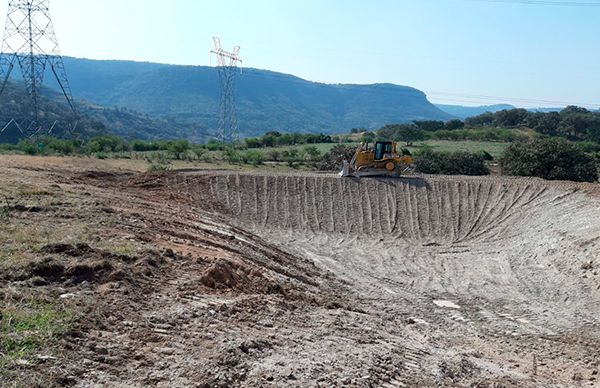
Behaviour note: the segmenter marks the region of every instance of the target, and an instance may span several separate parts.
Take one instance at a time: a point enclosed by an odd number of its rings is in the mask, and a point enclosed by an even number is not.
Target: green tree
[[[526,109],[510,109],[508,110],[502,110],[495,113],[495,117],[494,124],[500,127],[511,127],[524,126],[529,113]]]
[[[201,160],[207,153],[208,152],[207,149],[201,146],[196,145],[192,147],[191,148],[191,149],[197,160]]]
[[[590,112],[583,108],[573,107],[568,107],[561,111],[560,114],[561,120],[557,130],[559,134],[571,140],[581,140],[585,139],[589,129],[596,127],[600,127],[600,115]]]
[[[257,150],[248,150],[250,151],[246,151],[242,156],[242,159],[244,163],[248,164],[252,164],[254,166],[262,165],[264,162],[264,157],[263,153]]]
[[[465,126],[464,122],[458,119],[453,119],[455,120],[451,120],[445,123],[444,128],[445,130],[449,130],[450,131],[464,128]]]
[[[269,152],[268,150],[267,156],[268,160],[275,161],[273,162],[278,162],[282,160],[282,155],[280,151],[276,150],[270,150]]]
[[[463,175],[477,176],[482,175],[489,175],[490,172],[484,161],[484,157],[480,154],[461,151],[450,153],[436,152],[429,148],[427,148],[415,155],[414,162],[418,171],[423,173],[430,174]]]
[[[440,130],[444,129],[445,124],[443,121],[431,120],[423,120],[421,121],[414,121],[413,123],[420,129],[424,131],[434,132]]]
[[[316,161],[320,159],[321,153],[317,147],[316,146],[306,145],[308,146],[304,146],[303,150],[305,155],[308,157],[309,161]]]
[[[550,112],[542,115],[539,119],[538,123],[533,129],[537,132],[545,135],[552,136],[558,136],[558,128],[560,124],[561,118],[559,112]]]
[[[485,112],[485,113],[472,117],[466,119],[465,122],[465,126],[470,127],[474,127],[491,126],[494,122],[495,115],[491,112]]]
[[[367,142],[371,143],[375,141],[377,136],[375,133],[371,132],[366,132],[362,135],[361,142]]]
[[[264,147],[273,147],[276,143],[276,137],[272,135],[266,135],[262,137],[262,143]]]
[[[177,140],[175,141],[170,141],[168,145],[167,150],[174,155],[177,160],[180,160],[185,153],[190,149],[190,143],[186,140]]]
[[[29,155],[35,155],[40,151],[36,144],[34,143],[29,139],[20,140],[16,147],[21,151]]]
[[[229,147],[224,150],[224,156],[226,161],[231,164],[239,164],[242,160],[240,153],[240,152],[232,147]]]
[[[87,145],[89,151],[93,153],[102,152],[119,152],[126,151],[128,148],[123,138],[118,136],[110,135],[105,136],[95,137],[90,139]]]
[[[500,161],[500,165],[504,174],[520,176],[532,176],[550,180],[567,180],[593,182],[598,181],[598,171],[594,158],[586,153],[582,147],[574,143],[569,142],[563,139],[552,138],[550,139],[535,139],[529,142],[515,143],[507,148]]]
[[[384,140],[388,140],[401,141],[405,142],[407,146],[412,145],[415,141],[424,140],[425,138],[425,133],[414,125],[408,124],[396,124],[394,125],[387,125],[382,128],[378,131],[378,138]]]
[[[79,150],[80,143],[76,141],[72,140],[68,140],[59,139],[52,137],[48,136],[41,139],[39,143],[43,148],[45,153],[57,154],[62,155],[69,155],[74,153]]]
[[[247,138],[246,137],[245,142],[248,148],[260,148],[263,146],[263,142],[262,139],[258,138]]]
[[[300,151],[296,148],[291,148],[291,149],[283,151],[282,154],[283,160],[291,167],[296,167],[297,164],[300,160]]]

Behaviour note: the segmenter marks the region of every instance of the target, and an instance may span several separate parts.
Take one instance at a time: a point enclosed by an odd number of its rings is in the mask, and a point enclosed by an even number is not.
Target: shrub
[[[277,162],[281,161],[281,159],[282,155],[280,151],[276,150],[272,150],[267,153],[267,159],[271,161]]]
[[[163,143],[165,142],[151,142],[140,140],[136,140],[130,143],[130,148],[134,151],[142,152],[147,151],[152,151],[165,150],[167,145]]]
[[[283,160],[287,163],[289,167],[293,167],[293,168],[297,167],[297,164],[300,160],[300,153],[298,149],[296,148],[292,148],[290,149],[282,152]]]
[[[377,136],[374,132],[364,132],[361,138],[361,142],[367,142],[371,143],[375,141]]]
[[[494,158],[491,154],[484,150],[480,152],[480,153],[482,157],[485,161],[493,161],[494,159]]]
[[[40,140],[42,145],[45,153],[57,154],[62,155],[69,155],[74,153],[79,150],[79,145],[77,141],[71,140],[63,140],[52,137],[46,137]]]
[[[305,146],[303,149],[303,153],[306,155],[308,160],[311,161],[317,161],[319,160],[321,156],[321,152],[319,150],[316,146],[308,145],[310,146]]]
[[[231,164],[240,164],[241,160],[241,156],[239,151],[231,147],[224,149],[224,156],[226,161]]]
[[[213,163],[214,161],[214,159],[208,152],[201,157],[201,161],[207,163]]]
[[[177,160],[180,160],[185,153],[189,150],[190,146],[189,142],[186,140],[179,140],[175,141],[171,141],[168,143],[167,150],[174,155]]]
[[[8,144],[0,144],[0,152],[9,152],[18,150],[18,148],[16,145]]]
[[[500,165],[503,173],[508,175],[523,176],[532,176],[550,180],[567,180],[593,182],[598,181],[598,170],[594,158],[585,152],[581,146],[562,139],[536,139],[532,141],[513,144],[507,148],[500,161]]]
[[[193,146],[192,149],[193,154],[194,154],[196,159],[199,160],[201,160],[203,156],[207,153],[207,150],[204,148],[200,146]]]
[[[122,137],[110,135],[108,136],[93,137],[88,143],[88,150],[93,153],[98,152],[119,152],[127,150],[128,148],[124,141]]]
[[[262,165],[264,162],[264,156],[262,152],[254,150],[251,150],[246,152],[242,155],[242,159],[244,163],[248,164],[252,164],[254,166]]]
[[[212,139],[206,144],[206,148],[210,151],[219,151],[224,150],[226,149],[226,145],[217,141],[217,140]]]
[[[22,140],[17,144],[17,148],[21,151],[29,155],[36,155],[39,151],[39,149],[36,144],[34,144],[31,140],[27,139],[23,140]]]
[[[415,156],[414,161],[419,172],[430,174],[463,175],[479,176],[480,175],[489,175],[489,169],[486,165],[483,156],[479,154],[461,151],[449,153],[436,152],[430,149],[425,149]]]
[[[261,139],[259,138],[247,138],[246,137],[245,142],[248,148],[261,148],[263,144]]]
[[[161,172],[168,171],[170,168],[171,167],[167,164],[157,163],[154,163],[150,164],[147,170],[149,172]]]
[[[492,128],[477,128],[475,129],[441,130],[436,132],[430,133],[430,138],[437,140],[445,140],[458,141],[462,140],[483,141],[489,141],[510,142],[528,140],[529,136],[525,133],[516,129]]]
[[[453,119],[445,123],[444,128],[445,130],[449,130],[450,131],[464,128],[465,124],[461,120],[457,119]]]

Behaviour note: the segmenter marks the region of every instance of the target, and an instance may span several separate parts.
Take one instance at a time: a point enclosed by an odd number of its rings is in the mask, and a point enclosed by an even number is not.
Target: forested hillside
[[[450,115],[440,110],[428,101],[424,93],[409,87],[387,84],[363,85],[333,85],[311,82],[290,75],[255,69],[244,69],[237,77],[237,103],[240,131],[243,136],[259,135],[273,129],[286,132],[341,133],[355,127],[375,129],[388,123],[407,122],[423,119],[451,119]],[[219,94],[218,74],[215,68],[207,67],[179,66],[121,61],[100,61],[66,58],[65,63],[74,95],[79,98],[108,107],[123,107],[154,116],[189,124],[213,132],[217,125]]]

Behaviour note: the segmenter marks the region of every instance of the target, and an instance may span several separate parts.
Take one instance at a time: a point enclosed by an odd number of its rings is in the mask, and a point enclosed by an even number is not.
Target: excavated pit
[[[422,296],[463,300],[478,298],[483,302],[498,302],[518,306],[519,315],[567,329],[592,328],[591,334],[598,336],[600,309],[600,234],[600,202],[595,185],[544,182],[540,180],[495,178],[437,177],[401,179],[343,179],[331,176],[262,176],[238,174],[225,174],[210,177],[211,194],[220,201],[233,222],[293,252],[311,259],[355,284],[360,291],[371,296],[376,294]]]
[[[597,185],[504,178],[432,177],[401,179],[344,179],[333,176],[306,175],[288,176],[221,173],[210,176],[196,177],[219,203],[222,214],[231,222],[298,256],[307,258],[344,280],[372,314],[384,311],[424,327],[427,334],[409,335],[396,345],[417,358],[406,360],[416,377],[423,375],[428,368],[439,368],[439,359],[456,356],[458,351],[489,353],[490,360],[505,351],[498,348],[525,346],[528,357],[562,358],[564,362],[558,370],[569,364],[576,369],[590,360],[600,360],[600,202]],[[445,345],[440,345],[440,338],[458,338]],[[194,194],[193,182],[188,189]]]

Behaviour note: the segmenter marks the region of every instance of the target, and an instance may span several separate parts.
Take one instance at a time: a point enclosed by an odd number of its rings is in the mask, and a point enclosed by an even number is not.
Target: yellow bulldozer
[[[372,148],[367,142],[363,143],[359,146],[350,162],[344,160],[342,170],[339,176],[346,177],[388,176],[398,177],[404,174],[409,173],[413,170],[413,160],[411,156],[398,153],[396,143],[388,141],[380,141],[373,144]]]

